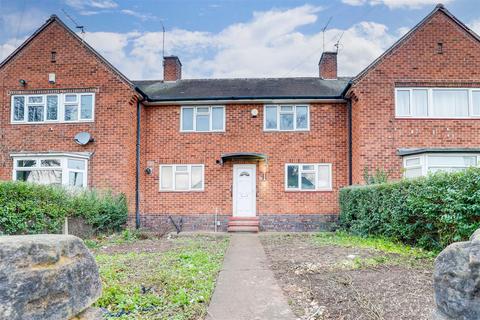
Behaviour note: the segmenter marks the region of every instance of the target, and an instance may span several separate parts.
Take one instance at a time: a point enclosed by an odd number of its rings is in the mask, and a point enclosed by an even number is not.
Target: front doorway
[[[233,167],[233,217],[252,217],[256,216],[256,164],[235,164]]]

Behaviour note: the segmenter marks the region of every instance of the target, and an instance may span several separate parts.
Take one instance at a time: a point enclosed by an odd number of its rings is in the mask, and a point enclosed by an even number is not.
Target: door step
[[[227,232],[259,232],[259,221],[258,217],[229,217],[228,226],[227,230],[229,231]]]

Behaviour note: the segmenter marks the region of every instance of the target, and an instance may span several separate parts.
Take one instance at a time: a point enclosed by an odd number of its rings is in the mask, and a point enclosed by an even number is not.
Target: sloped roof
[[[438,4],[430,14],[429,14],[416,25],[408,32],[404,35],[398,40],[389,48],[362,71],[358,75],[352,79],[352,84],[359,82],[366,74],[382,61],[384,57],[388,55],[400,46],[405,41],[412,36],[415,32],[429,21],[437,12],[441,12],[451,19],[459,26],[471,36],[478,41],[480,41],[480,37],[472,30],[461,21],[457,18],[445,8],[443,4]]]
[[[0,63],[0,69],[3,67],[11,60],[22,50],[38,35],[50,25],[54,22],[56,22],[61,26],[71,35],[90,51],[97,58],[104,64],[114,73],[117,75],[130,86],[133,88],[132,82],[108,61],[87,43],[82,39],[63,22],[59,17],[55,15],[51,15],[49,19],[28,38],[15,50],[7,57]]]
[[[179,80],[175,82],[165,82],[160,80],[132,81],[148,98],[149,101],[177,101],[200,100],[231,100],[256,99],[340,99],[345,88],[350,80],[350,78],[344,77],[334,80],[325,80],[318,77],[304,77],[300,78],[256,78],[234,79],[193,79]]]

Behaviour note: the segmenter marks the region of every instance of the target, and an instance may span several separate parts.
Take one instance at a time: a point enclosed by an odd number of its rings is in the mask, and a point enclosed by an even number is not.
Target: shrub
[[[15,181],[0,182],[0,234],[25,234],[48,233],[57,233],[61,232],[65,217],[81,217],[98,232],[114,230],[119,230],[126,221],[127,217],[127,208],[125,195],[114,195],[110,192],[84,191],[78,193],[69,191],[60,187],[40,185]]]
[[[340,223],[342,227],[355,234],[364,236],[369,235],[376,235],[396,239],[408,244],[420,246],[429,249],[440,249],[455,241],[467,240],[470,236],[480,225],[480,168],[472,168],[465,171],[454,173],[438,173],[415,179],[364,186],[354,186],[345,188],[340,191]]]

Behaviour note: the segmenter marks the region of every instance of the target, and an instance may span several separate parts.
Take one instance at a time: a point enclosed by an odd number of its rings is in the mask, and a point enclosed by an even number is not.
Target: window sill
[[[328,192],[332,192],[335,190],[331,189],[321,189],[317,190],[283,190],[287,193],[319,193]]]
[[[157,192],[162,193],[200,193],[206,191],[203,189],[201,190],[160,190]]]
[[[10,124],[13,125],[43,125],[62,124],[71,124],[88,123],[92,123],[96,122],[92,119],[93,120],[87,120],[67,121],[53,121],[33,122],[15,122],[11,121]]]
[[[264,129],[263,132],[266,133],[303,133],[301,132],[305,133],[310,132],[310,129],[294,130],[268,130]]]
[[[443,118],[439,117],[400,117],[396,116],[395,119],[396,120],[480,120],[480,116],[468,117],[447,117]]]

